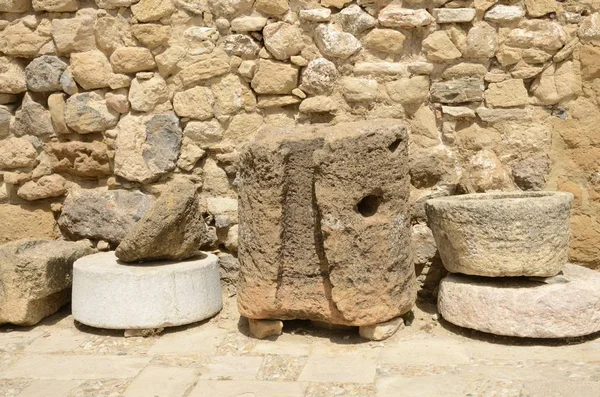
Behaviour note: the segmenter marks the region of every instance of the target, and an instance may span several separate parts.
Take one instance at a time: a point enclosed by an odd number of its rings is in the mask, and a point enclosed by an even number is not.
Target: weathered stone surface
[[[538,338],[559,338],[583,336],[600,331],[600,273],[572,264],[566,264],[561,274],[550,278],[518,279],[492,279],[478,278],[452,274],[441,281],[438,299],[438,310],[445,320],[457,325],[499,335]]]
[[[134,73],[142,71],[149,71],[154,69],[156,65],[151,52],[147,48],[139,47],[120,47],[113,52],[110,59],[114,73]]]
[[[78,0],[33,0],[32,3],[33,9],[36,11],[64,12],[74,12],[78,10],[79,6]]]
[[[361,43],[356,37],[349,33],[344,32],[335,25],[329,24],[320,24],[315,29],[315,42],[320,51],[326,56],[336,58],[345,59],[357,53],[362,47]]]
[[[563,47],[566,43],[568,37],[562,26],[556,22],[541,20],[528,20],[520,22],[517,29],[511,30],[505,43],[510,46],[523,48],[527,49],[533,47],[546,51],[555,52]]]
[[[221,59],[217,58],[218,59],[211,59],[199,61],[188,66],[181,71],[178,76],[181,81],[183,86],[186,87],[194,85],[206,80],[226,74],[229,71],[230,67],[228,63]]]
[[[313,94],[324,94],[330,92],[333,88],[335,82],[339,76],[339,74],[334,63],[324,58],[316,58],[308,63],[307,67],[302,72],[300,89],[301,89],[305,92]]]
[[[255,0],[255,6],[257,10],[265,14],[270,15],[277,16],[286,13],[289,9],[289,4],[288,0]]]
[[[0,106],[0,138],[4,138],[8,136],[9,135],[11,118],[12,116],[10,112],[6,109]]]
[[[4,55],[28,58],[32,58],[40,54],[40,52],[52,39],[45,23],[42,29],[36,28],[37,23],[30,24],[26,19],[18,19],[5,27],[0,35],[0,50]]]
[[[141,44],[147,47],[152,48],[157,47],[164,44],[168,41],[171,31],[171,27],[159,24],[145,23],[147,24],[137,24],[131,26],[131,31],[134,37],[139,40]]]
[[[11,169],[34,166],[36,162],[37,152],[34,147],[30,142],[30,141],[24,138],[17,138],[14,137],[6,139],[0,140],[0,169]]]
[[[359,328],[359,333],[362,338],[369,340],[376,341],[380,341],[385,340],[389,338],[395,334],[398,330],[404,327],[404,323],[403,318],[399,317],[383,323],[373,325],[361,326]]]
[[[450,39],[446,32],[442,31],[436,31],[425,39],[422,43],[423,49],[429,61],[435,61],[439,62],[450,61],[460,58],[462,55],[460,51]]]
[[[378,94],[379,85],[376,80],[361,78],[345,77],[341,79],[341,84],[344,97],[348,102],[360,102],[371,101],[377,98]]]
[[[485,13],[485,19],[492,22],[501,23],[506,23],[516,21],[524,17],[525,13],[524,9],[520,6],[516,5],[515,6],[511,6],[500,4],[498,4]]]
[[[527,90],[524,85],[523,80],[519,79],[511,79],[496,83],[491,83],[485,93],[486,104],[491,107],[518,107],[527,105],[529,99]]]
[[[234,114],[242,110],[250,112],[256,109],[256,99],[253,92],[248,86],[248,84],[239,77],[234,75],[228,75],[223,78],[216,84],[211,87],[215,98],[214,111],[216,116]],[[279,76],[284,79],[286,76]]]
[[[476,14],[476,10],[472,8],[439,8],[433,10],[433,15],[438,23],[442,24],[445,23],[465,23],[470,22],[474,19]]]
[[[115,174],[131,181],[146,183],[155,180],[175,168],[183,134],[177,117],[172,113],[163,113],[154,115],[142,116],[126,115],[119,122],[116,128],[118,132],[115,147],[114,170]]]
[[[68,54],[76,52],[84,52],[91,51],[96,49],[94,26],[96,21],[94,16],[88,14],[73,18],[65,19],[52,19],[52,36],[57,50],[59,54]]]
[[[0,57],[0,93],[7,94],[18,94],[26,91],[27,90],[25,69],[22,64],[16,59],[5,57]]]
[[[372,29],[367,35],[362,38],[362,42],[367,49],[377,52],[394,54],[398,54],[402,53],[406,36],[400,32],[392,29]]]
[[[534,82],[531,89],[535,97],[544,105],[552,105],[568,99],[573,98],[582,93],[582,84],[580,72],[576,65],[571,61],[567,61],[557,65],[552,65],[545,70]]]
[[[373,17],[363,10],[359,5],[354,4],[345,8],[335,15],[332,21],[340,25],[344,31],[356,35],[374,27],[377,25],[377,19]]]
[[[93,91],[80,94],[76,94],[68,98],[66,102],[66,106],[64,115],[66,124],[71,128],[81,134],[85,134],[97,132],[101,132],[114,127],[117,123],[119,119],[119,113],[111,108],[107,107],[106,102],[102,96]]]
[[[178,116],[201,120],[209,119],[213,117],[214,96],[210,88],[198,86],[175,94],[173,100],[173,104],[175,112]]]
[[[258,94],[289,94],[297,87],[298,81],[298,69],[292,65],[268,60],[261,59],[258,64],[257,72],[256,72],[252,81],[252,87]]]
[[[55,56],[44,55],[35,59],[25,68],[25,72],[27,80],[27,86],[29,90],[36,92],[49,92],[60,91],[62,88],[60,83],[60,79],[63,73],[67,69],[67,64]]]
[[[417,28],[429,25],[434,22],[434,18],[424,9],[410,9],[404,8],[400,5],[393,3],[381,10],[378,18],[381,25],[385,27],[402,28]]]
[[[472,58],[492,58],[494,55],[496,50],[497,34],[495,29],[487,23],[483,22],[478,22],[468,31],[466,44],[465,57]]]
[[[112,75],[112,69],[109,61],[103,53],[97,50],[92,51],[72,54],[70,60],[70,65],[73,77],[77,83],[87,90],[108,87],[111,75]]]
[[[314,8],[310,9],[300,10],[299,15],[300,20],[304,21],[313,22],[326,22],[330,21],[331,17],[331,9],[325,8]]]
[[[141,22],[148,22],[157,21],[164,17],[168,16],[176,10],[172,0],[140,0],[139,2],[131,6],[131,10],[134,16]]]
[[[50,159],[52,169],[54,172],[65,173],[84,178],[97,178],[111,175],[110,161],[107,152],[107,148],[106,144],[99,142],[77,142],[51,142],[45,146],[45,150]]]
[[[153,202],[153,197],[138,191],[93,189],[88,190],[77,189],[71,191],[65,200],[61,215],[58,220],[58,224],[62,232],[67,236],[73,239],[88,238],[94,240],[102,240],[118,244],[133,228],[136,222],[140,220],[150,208]]]
[[[231,29],[236,32],[247,32],[260,31],[264,28],[267,23],[267,18],[260,16],[243,16],[235,18],[231,22]]]
[[[569,216],[573,197],[570,193],[540,192],[521,193],[496,193],[458,196],[433,199],[426,203],[427,214],[444,266],[451,272],[493,277],[516,276],[529,276],[550,277],[558,274],[566,262],[569,237]]]
[[[304,47],[304,43],[301,34],[301,30],[297,27],[284,22],[276,22],[266,26],[263,31],[264,43],[267,50],[278,60],[285,60],[290,58],[291,56],[299,54]]]
[[[0,12],[15,13],[22,13],[28,11],[30,8],[30,2],[25,0],[8,0],[0,2]]]
[[[248,319],[249,327],[250,334],[255,338],[260,339],[264,339],[273,336],[278,336],[282,334],[283,328],[283,322],[279,320],[262,320]]]
[[[256,56],[260,50],[260,46],[250,36],[243,34],[233,34],[226,36],[224,44],[224,49],[228,54],[237,56],[245,58]]]
[[[125,237],[118,246],[115,255],[121,260],[127,262],[140,262],[158,260],[184,260],[196,255],[202,242],[206,239],[206,227],[198,203],[198,197],[195,185],[189,181],[181,179],[173,181],[169,185],[145,215]]]
[[[511,165],[512,174],[516,184],[523,190],[528,190],[539,191],[544,189],[547,181],[547,177],[551,169],[551,163],[549,158],[542,154],[541,156],[529,157]]]
[[[62,196],[66,193],[65,179],[61,176],[57,174],[53,174],[42,177],[36,181],[30,181],[26,183],[19,188],[17,193],[19,197],[25,200],[32,201]]]
[[[13,128],[13,133],[17,136],[29,135],[38,137],[45,138],[54,134],[54,132],[50,113],[44,106],[32,99],[29,93],[24,96],[21,107],[16,113]]]
[[[56,226],[56,222],[53,215],[47,206],[31,204],[18,205],[0,204],[0,219],[3,219],[3,226],[0,230],[0,244],[22,239],[34,238],[41,239],[57,239],[60,235]]]
[[[436,82],[432,83],[430,93],[432,101],[447,104],[457,104],[471,102],[481,102],[483,99],[483,91],[484,87],[481,80],[474,78],[465,78],[442,82]]]
[[[39,240],[22,240],[0,246],[0,283],[3,293],[0,297],[0,324],[7,323],[28,326],[35,325],[44,318],[53,314],[61,307],[70,301],[70,293],[72,269],[73,264],[78,258],[95,253],[89,241],[74,242]]]
[[[239,259],[241,266],[241,277],[238,292],[238,304],[241,314],[252,319],[284,319],[303,318],[345,325],[370,325],[390,320],[408,311],[414,303],[416,292],[414,273],[406,246],[410,237],[408,209],[407,126],[395,120],[372,121],[342,124],[321,129],[310,126],[288,135],[281,131],[265,131],[261,137],[248,146],[241,159]]]
[[[141,79],[137,78],[132,81],[128,98],[132,109],[141,112],[151,112],[159,105],[165,103],[169,100],[169,93],[167,85],[164,79],[159,75],[155,75],[149,79]]]

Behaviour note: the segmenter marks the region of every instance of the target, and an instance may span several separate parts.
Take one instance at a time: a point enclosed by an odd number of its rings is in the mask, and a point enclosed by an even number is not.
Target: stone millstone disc
[[[441,281],[438,299],[438,312],[448,321],[456,325],[498,335],[537,338],[556,338],[584,336],[600,331],[600,273],[577,265],[567,264],[560,275],[549,278],[487,278],[452,274]]]
[[[85,257],[75,262],[73,269],[73,282],[72,311],[74,319],[84,324],[98,328],[115,329],[150,329],[189,324],[211,317],[222,309],[222,300],[218,260],[213,254],[200,254],[196,257],[181,262],[165,261],[137,266],[120,262],[112,251]]]

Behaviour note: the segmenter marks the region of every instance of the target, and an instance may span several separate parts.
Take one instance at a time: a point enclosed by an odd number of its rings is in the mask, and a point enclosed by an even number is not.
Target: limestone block
[[[404,323],[403,318],[399,317],[383,323],[373,325],[363,326],[359,327],[359,333],[362,338],[369,340],[376,341],[380,341],[385,340],[389,338],[395,334],[398,330],[404,327]]]
[[[472,8],[438,8],[433,10],[433,15],[438,23],[442,24],[447,23],[466,23],[470,22],[474,19],[476,14],[476,10]]]
[[[141,22],[148,22],[157,21],[164,17],[168,16],[176,10],[172,0],[140,0],[139,2],[131,6],[131,10],[134,16]]]
[[[128,98],[132,109],[141,112],[151,112],[159,105],[168,102],[169,98],[169,93],[167,85],[164,79],[160,75],[156,74],[149,79],[145,79],[137,78],[132,80]]]
[[[33,9],[36,11],[62,12],[74,12],[78,10],[79,6],[78,0],[33,0],[32,3]]]
[[[239,32],[249,32],[260,31],[264,28],[267,23],[267,18],[260,16],[242,16],[236,18],[231,21],[231,27],[232,31]]]
[[[121,118],[116,128],[117,134],[115,145],[114,170],[115,174],[128,180],[142,183],[146,183],[157,180],[161,176],[173,170],[176,164],[183,135],[177,116],[170,112],[155,115],[139,116],[129,114]]]
[[[0,12],[15,13],[22,13],[26,12],[30,9],[31,3],[27,0],[2,0],[0,3]]]
[[[495,29],[492,26],[485,22],[478,22],[470,29],[467,35],[467,40],[466,44],[465,57],[472,58],[492,58],[496,51],[497,34]]]
[[[285,13],[289,10],[289,4],[288,0],[256,0],[254,5],[256,10],[268,15],[277,16],[281,15]]]
[[[144,266],[126,265],[118,261],[113,251],[89,256],[76,261],[73,267],[73,289],[72,310],[74,319],[84,324],[94,327],[112,329],[150,329],[177,326],[197,322],[213,316],[222,309],[222,301],[218,261],[217,257],[211,254],[198,253],[197,257],[181,262],[164,261],[154,263],[152,267]]]
[[[299,111],[302,113],[330,113],[336,111],[338,107],[338,103],[330,97],[326,96],[315,96],[303,100],[299,107]],[[295,98],[299,99],[300,98],[294,97]]]
[[[94,240],[102,240],[114,243],[119,243],[150,208],[153,202],[153,197],[138,191],[90,189],[77,189],[71,191],[65,200],[61,215],[58,220],[58,224],[64,234],[73,239],[88,238]]]
[[[62,88],[60,83],[60,79],[63,73],[67,69],[67,64],[55,56],[45,55],[32,60],[25,69],[28,89],[35,92],[49,92],[60,91]]]
[[[9,135],[11,119],[12,117],[11,113],[6,109],[2,107],[0,107],[0,138],[4,138],[8,136]]]
[[[50,159],[52,169],[54,172],[65,173],[84,178],[98,178],[108,176],[112,174],[106,144],[99,142],[82,142],[75,141],[71,142],[53,142],[49,143],[45,146],[45,150]]]
[[[71,128],[81,134],[85,134],[97,132],[102,132],[117,125],[119,118],[119,113],[111,108],[107,107],[106,102],[102,96],[93,91],[80,94],[76,94],[68,98],[66,102],[64,117],[66,124]]]
[[[379,85],[377,81],[373,79],[347,77],[340,79],[344,97],[349,102],[359,102],[372,101],[376,99],[378,95]]]
[[[209,79],[220,76],[229,72],[230,67],[228,63],[218,57],[214,59],[202,60],[194,63],[184,68],[178,75],[179,79],[184,87],[188,87]]]
[[[556,12],[558,9],[558,2],[555,0],[525,0],[525,3],[528,15],[535,18],[544,16],[548,14]]]
[[[125,262],[139,262],[161,260],[184,260],[194,256],[202,243],[206,238],[206,227],[198,203],[198,197],[195,184],[183,178],[170,183],[167,188],[155,202],[148,212],[140,220],[121,242],[114,253],[116,257]]]
[[[21,63],[16,59],[5,57],[0,57],[0,93],[5,94],[18,94],[26,91],[27,90],[25,69]]]
[[[392,3],[380,11],[378,19],[381,25],[385,27],[400,28],[420,28],[429,25],[435,21],[432,15],[428,13],[425,9],[413,9],[403,8],[400,4]]]
[[[73,77],[78,84],[86,90],[90,90],[99,88],[108,87],[112,72],[112,68],[108,59],[103,53],[97,50],[72,54],[70,60],[70,65]]]
[[[372,29],[367,35],[362,38],[362,42],[367,49],[377,52],[393,54],[401,54],[403,50],[406,36],[400,32],[392,29]]]
[[[0,35],[0,52],[5,55],[18,57],[31,58],[37,57],[44,46],[53,40],[49,33],[43,29],[35,29],[35,24],[27,26],[22,18],[5,27]]]
[[[21,240],[0,246],[0,283],[3,293],[0,297],[0,324],[7,323],[28,326],[35,325],[44,318],[53,314],[61,307],[70,301],[71,276],[73,263],[79,258],[95,253],[89,241],[74,242],[39,240]]]
[[[16,112],[14,123],[12,127],[13,133],[17,136],[24,136],[29,135],[42,138],[54,135],[50,112],[42,105],[34,100],[29,93],[26,93],[23,99],[20,109]]]
[[[332,21],[340,25],[344,31],[352,34],[357,35],[376,26],[377,24],[377,19],[373,17],[363,10],[359,5],[354,4],[343,9],[332,18]]]
[[[324,58],[316,58],[308,63],[307,67],[302,72],[300,89],[311,94],[323,94],[328,93],[332,90],[335,83],[339,76],[339,74],[334,63]]]
[[[301,30],[297,27],[284,22],[277,22],[268,25],[264,28],[263,33],[265,47],[270,53],[274,57],[279,60],[284,60],[288,59],[292,56],[299,54],[304,47],[304,43],[301,34]]]
[[[238,56],[244,58],[248,58],[253,57],[257,55],[261,48],[250,36],[243,34],[234,34],[226,36],[223,48],[228,54]]]
[[[438,310],[445,320],[457,325],[499,335],[536,338],[559,338],[584,336],[600,331],[600,273],[576,265],[566,264],[561,274],[551,278],[516,279],[489,279],[458,275],[451,275],[442,280],[438,297]]]
[[[481,102],[483,99],[483,92],[484,86],[481,80],[474,78],[463,78],[442,82],[435,82],[431,84],[430,94],[432,102],[438,102],[446,104],[457,104],[471,102]]]
[[[282,334],[283,328],[283,322],[279,320],[262,320],[248,319],[249,325],[249,329],[250,333],[253,337],[258,339],[262,339],[273,336],[278,336]]]
[[[261,59],[258,63],[257,72],[256,72],[252,81],[252,87],[258,94],[289,94],[298,86],[298,69],[292,65],[279,62],[275,62],[270,60]]]
[[[450,39],[449,35],[444,31],[436,31],[427,37],[422,43],[422,47],[429,61],[437,62],[450,61],[463,57],[460,51]]]
[[[211,87],[215,98],[214,110],[217,117],[226,114],[234,114],[242,110],[250,112],[254,110],[256,106],[256,99],[252,90],[249,88],[247,83],[237,76],[230,74],[221,79],[219,82]],[[289,68],[285,71],[291,71]]]
[[[315,29],[315,42],[320,51],[326,56],[343,59],[348,58],[358,52],[362,47],[360,42],[354,35],[342,31],[337,25],[329,24],[320,24]]]
[[[331,9],[327,8],[314,8],[312,9],[300,10],[299,17],[301,21],[314,22],[326,22],[330,21],[331,15]]]
[[[151,48],[157,47],[166,43],[167,43],[171,32],[171,27],[159,24],[146,23],[148,24],[136,24],[131,26],[131,30],[134,37],[139,40],[142,45]]]
[[[586,17],[582,22],[579,27],[578,35],[582,42],[587,44],[590,43],[596,45],[600,44],[600,12],[596,12],[591,15]]]
[[[67,19],[52,19],[52,35],[57,51],[61,54],[68,54],[74,52],[86,52],[96,49],[94,26],[96,21],[94,17],[90,15],[84,15],[73,18]]]
[[[485,20],[498,23],[506,23],[515,21],[519,20],[524,17],[525,13],[524,9],[518,5],[513,6],[498,4],[485,13]]]
[[[509,46],[523,48],[527,49],[533,47],[546,51],[554,53],[560,49],[566,44],[568,37],[564,29],[559,23],[545,20],[527,20],[519,23],[518,28],[511,30],[505,43]]]
[[[173,100],[173,104],[175,112],[178,116],[201,120],[209,119],[213,117],[214,96],[210,88],[198,86],[175,94]]]
[[[31,204],[20,205],[0,204],[0,219],[3,219],[3,226],[0,230],[0,245],[12,241],[31,238],[40,239],[57,239],[60,235],[56,227],[56,222],[52,213],[47,206]]]
[[[486,104],[491,107],[498,107],[502,108],[507,107],[518,107],[528,105],[528,92],[524,85],[523,80],[519,79],[510,79],[497,83],[491,83],[485,93]]]
[[[12,137],[11,138],[0,140],[0,169],[12,169],[26,167],[30,167],[36,164],[37,151],[28,139]]]
[[[582,88],[581,73],[578,66],[572,61],[567,61],[560,64],[550,66],[545,70],[541,74],[534,82],[530,88],[536,98],[545,105],[550,105],[559,103],[568,99],[576,97],[582,93]]]
[[[266,131],[248,146],[241,157],[239,231],[239,253],[241,276],[238,292],[238,306],[242,315],[251,319],[309,319],[344,325],[372,325],[392,319],[410,310],[416,297],[416,282],[408,248],[410,236],[408,209],[407,126],[395,120],[346,123],[324,128],[312,127],[302,128],[291,134],[286,130]]]
[[[113,52],[110,59],[114,73],[134,73],[144,71],[149,71],[154,69],[156,65],[151,52],[147,48],[139,47],[120,47]]]
[[[514,192],[467,195],[433,199],[426,203],[426,211],[444,266],[451,272],[493,277],[516,276],[528,276],[551,277],[559,273],[566,262],[569,239],[569,216],[573,197],[570,193],[548,192]]]
[[[61,176],[57,174],[43,176],[36,181],[31,181],[27,182],[19,188],[17,193],[19,197],[25,200],[30,201],[38,200],[55,197],[60,197],[66,193],[66,185],[65,187],[66,180]]]

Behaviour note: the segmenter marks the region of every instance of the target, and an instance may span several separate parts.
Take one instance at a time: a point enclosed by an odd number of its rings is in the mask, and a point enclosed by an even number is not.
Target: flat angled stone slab
[[[537,338],[556,338],[584,336],[600,331],[600,273],[577,265],[567,264],[560,275],[548,278],[485,278],[452,274],[441,281],[438,299],[438,310],[444,319],[456,325],[498,335]]]
[[[90,326],[109,329],[144,329],[168,327],[189,324],[211,317],[222,309],[222,300],[218,261],[217,257],[211,254],[201,253],[196,257],[181,262],[165,261],[137,265],[125,264],[119,261],[113,251],[89,256],[75,262],[73,272],[72,314],[77,321]]]
[[[507,192],[499,193],[474,194],[437,198],[427,201],[425,206],[430,227],[432,231],[445,268],[453,273],[493,277],[511,277],[522,276],[551,277],[558,274],[567,261],[569,238],[569,218],[573,197],[571,193],[557,192]]]

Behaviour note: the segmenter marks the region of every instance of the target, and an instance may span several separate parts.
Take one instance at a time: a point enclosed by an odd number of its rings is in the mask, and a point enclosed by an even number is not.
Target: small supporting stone
[[[124,331],[124,338],[141,337],[145,337],[143,338],[159,335],[164,331],[164,328],[159,328],[155,329],[129,329]]]
[[[401,316],[393,319],[386,322],[367,326],[359,326],[359,333],[362,338],[374,341],[381,341],[389,338],[395,334],[398,330],[404,328],[404,321]]]
[[[272,336],[278,336],[282,334],[283,326],[283,322],[279,320],[262,320],[248,319],[250,332],[252,336],[258,339],[263,339]]]
[[[84,257],[74,263],[73,270],[73,282],[72,311],[74,319],[86,325],[99,328],[128,330],[137,329],[152,329],[189,324],[212,317],[222,309],[222,300],[218,260],[216,256],[199,252],[197,257],[181,262],[166,261],[137,265],[124,264],[116,258],[114,251]]]

